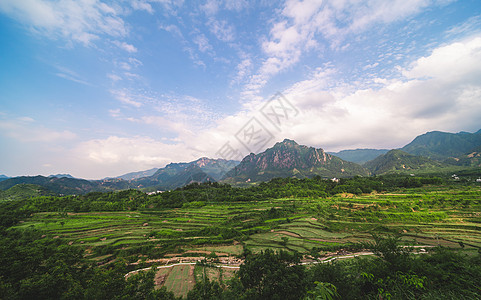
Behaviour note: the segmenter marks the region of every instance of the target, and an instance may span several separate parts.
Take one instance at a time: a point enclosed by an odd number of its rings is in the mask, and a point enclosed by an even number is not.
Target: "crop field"
[[[49,212],[37,214],[17,227],[36,227],[48,232],[48,237],[66,239],[72,245],[85,246],[90,259],[101,260],[121,256],[133,258],[130,254],[140,249],[144,249],[148,257],[157,258],[170,254],[182,256],[206,256],[211,253],[220,256],[230,256],[242,254],[243,245],[255,251],[267,248],[283,249],[308,253],[314,248],[326,250],[340,248],[346,245],[369,240],[372,232],[401,232],[407,243],[416,244],[481,247],[481,189],[472,187],[464,190],[440,190],[429,191],[412,189],[397,193],[360,195],[340,194],[329,198],[307,199],[278,199],[269,201],[222,203],[213,203],[197,208],[183,208],[154,211],[68,213]]]
[[[186,296],[189,290],[191,290],[195,284],[194,273],[194,265],[183,265],[177,266],[172,267],[168,275],[165,280],[164,286],[166,286],[167,290],[172,291],[177,296]]]
[[[38,213],[16,227],[22,228],[35,227],[47,232],[45,238],[63,238],[71,245],[85,248],[85,256],[100,265],[125,257],[136,268],[147,265],[147,261],[163,258],[177,259],[190,257],[190,262],[206,257],[211,259],[230,258],[241,255],[245,248],[255,253],[268,248],[279,250],[296,251],[301,253],[323,255],[343,249],[351,249],[373,239],[371,233],[401,233],[404,244],[430,246],[442,245],[474,252],[481,247],[481,187],[470,187],[459,189],[421,188],[401,190],[395,193],[376,193],[360,195],[340,194],[327,198],[288,198],[263,201],[219,203],[208,203],[202,207],[139,211],[72,213],[52,212]],[[205,276],[222,282],[232,277],[235,270],[189,265],[181,265],[157,270],[156,286],[165,286],[177,296],[185,296],[195,283]]]

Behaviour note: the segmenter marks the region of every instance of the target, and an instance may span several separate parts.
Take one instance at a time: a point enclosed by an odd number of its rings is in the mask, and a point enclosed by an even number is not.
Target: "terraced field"
[[[167,209],[158,211],[101,212],[93,213],[64,213],[52,212],[36,214],[17,227],[36,227],[47,232],[46,238],[63,238],[73,246],[84,247],[86,256],[99,264],[104,264],[122,257],[141,268],[148,259],[191,257],[232,257],[242,254],[244,247],[254,252],[270,248],[320,255],[348,247],[355,247],[360,242],[371,241],[371,232],[386,233],[402,233],[405,244],[418,245],[441,245],[474,251],[481,247],[481,188],[477,187],[455,190],[440,188],[434,189],[413,189],[387,194],[368,194],[360,196],[341,194],[328,198],[279,199],[268,201],[221,203],[212,203],[196,208]],[[181,266],[159,270],[158,281],[178,295],[185,295],[200,277],[198,267]],[[229,277],[233,272],[224,270],[222,276],[217,268],[207,272],[209,278]]]

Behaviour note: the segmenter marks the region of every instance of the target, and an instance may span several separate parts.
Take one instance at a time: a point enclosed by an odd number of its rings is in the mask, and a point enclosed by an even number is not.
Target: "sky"
[[[171,162],[192,161],[201,157],[240,159],[251,152],[258,153],[286,138],[327,151],[362,148],[400,148],[427,131],[474,132],[481,129],[481,8],[479,1],[390,0],[276,1],[220,0],[192,1],[160,0],[0,0],[0,174],[12,176],[67,173],[80,178],[97,179],[163,166]]]

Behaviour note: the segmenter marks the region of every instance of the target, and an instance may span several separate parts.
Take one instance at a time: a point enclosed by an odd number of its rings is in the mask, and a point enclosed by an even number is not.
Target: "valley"
[[[105,201],[104,206],[90,206],[86,212],[74,212],[73,199],[66,197],[43,196],[27,200],[33,213],[31,217],[22,219],[13,229],[20,230],[37,230],[43,232],[42,240],[60,240],[70,247],[78,248],[86,259],[100,268],[108,268],[121,261],[126,264],[127,271],[155,268],[156,288],[164,287],[178,297],[184,297],[204,275],[211,281],[227,282],[232,279],[248,253],[258,254],[270,249],[300,254],[305,264],[337,257],[351,257],[356,254],[365,254],[374,234],[388,235],[399,234],[401,246],[411,246],[429,252],[436,247],[445,247],[474,256],[481,247],[481,186],[467,177],[461,182],[448,178],[414,178],[399,175],[369,179],[346,179],[339,183],[321,179],[277,179],[258,187],[234,190],[227,185],[193,184],[173,192],[150,196],[134,191],[102,198],[96,197],[83,198],[84,202]],[[137,202],[137,208],[132,210],[120,204],[126,201]],[[166,201],[174,195],[182,198],[181,204]],[[243,194],[245,198],[229,199],[228,194]],[[370,188],[385,184],[384,191]],[[362,184],[367,190],[354,193]],[[215,266],[233,266],[229,270]],[[248,194],[255,194],[254,198],[247,200]],[[422,180],[431,184],[419,184]],[[319,197],[313,191],[322,192]]]

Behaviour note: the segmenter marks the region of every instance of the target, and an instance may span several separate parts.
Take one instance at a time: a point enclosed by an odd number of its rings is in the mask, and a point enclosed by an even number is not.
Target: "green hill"
[[[406,152],[415,155],[423,156],[438,160],[444,160],[450,157],[458,158],[462,156],[476,148],[481,146],[481,129],[475,133],[462,132],[456,133],[451,133],[436,131],[426,133],[415,138],[412,142],[400,149]]]
[[[437,161],[435,161],[426,157],[412,155],[401,150],[392,150],[366,163],[362,165],[376,175],[389,173],[393,173],[417,171],[433,171],[441,168],[448,167],[447,165]]]
[[[11,178],[0,182],[0,190],[6,190],[18,184],[32,184],[41,186],[57,194],[82,194],[94,191],[106,191],[116,189],[128,188],[127,185],[117,184],[118,185],[108,184],[103,184],[99,181],[89,181],[87,180],[63,177],[59,178],[55,177],[47,177],[38,175],[40,176],[23,176]]]
[[[55,195],[51,191],[39,185],[29,184],[18,184],[4,191],[0,191],[0,201],[4,201],[19,200],[28,198],[33,197],[49,195]]]
[[[453,165],[467,167],[481,167],[481,146],[480,146],[471,150],[467,153],[461,156],[454,158],[449,158],[445,160],[445,162]]]

